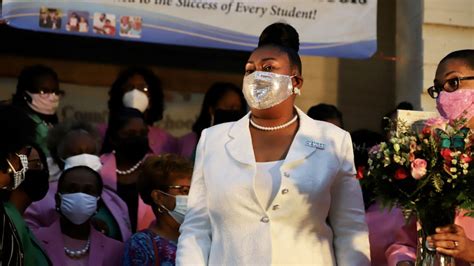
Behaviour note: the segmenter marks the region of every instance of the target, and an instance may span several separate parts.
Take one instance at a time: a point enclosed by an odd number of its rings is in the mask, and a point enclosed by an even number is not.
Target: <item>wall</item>
[[[428,110],[435,110],[435,101],[427,94],[426,89],[433,85],[433,81],[437,65],[442,58],[450,52],[461,49],[474,49],[474,1],[470,0],[452,0],[448,1],[442,0],[424,0],[424,18],[422,30],[423,42],[423,91],[421,94],[421,101],[423,109]]]

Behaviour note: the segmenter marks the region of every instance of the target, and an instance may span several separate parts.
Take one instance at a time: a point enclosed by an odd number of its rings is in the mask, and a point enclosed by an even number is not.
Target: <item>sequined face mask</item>
[[[453,92],[442,91],[437,99],[437,109],[442,116],[447,119],[451,120],[463,117],[469,119],[474,115],[474,89],[460,89]]]
[[[294,94],[299,94],[299,88],[293,88],[292,79],[295,76],[282,75],[269,72],[255,71],[249,75],[245,76],[243,82],[243,94],[249,106],[255,109],[267,109],[279,104]]]
[[[22,168],[21,169],[17,171],[8,159],[7,160],[8,165],[13,175],[12,174],[13,178],[11,185],[7,188],[10,190],[14,190],[23,182],[25,178],[26,172],[28,169],[28,158],[26,155],[20,154],[16,154],[20,159],[21,166]]]

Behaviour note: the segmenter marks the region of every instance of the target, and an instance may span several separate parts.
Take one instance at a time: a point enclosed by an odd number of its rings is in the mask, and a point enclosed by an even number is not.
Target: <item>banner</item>
[[[377,0],[100,0],[78,1],[4,0],[2,6],[2,17],[10,26],[30,30],[125,40],[200,47],[250,51],[254,49],[258,42],[258,37],[265,27],[274,22],[286,22],[295,27],[300,35],[300,54],[355,58],[368,58],[376,51],[376,22]]]

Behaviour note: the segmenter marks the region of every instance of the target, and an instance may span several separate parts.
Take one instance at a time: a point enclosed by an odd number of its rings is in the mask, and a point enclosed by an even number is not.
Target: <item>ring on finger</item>
[[[453,241],[454,246],[456,249],[459,245],[459,242],[457,241]]]

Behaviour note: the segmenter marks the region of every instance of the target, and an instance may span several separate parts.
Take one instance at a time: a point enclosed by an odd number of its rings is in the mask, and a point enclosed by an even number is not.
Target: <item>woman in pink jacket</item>
[[[459,50],[451,53],[444,57],[438,65],[434,81],[434,85],[428,89],[430,96],[436,100],[437,109],[443,117],[451,120],[463,117],[469,118],[467,125],[474,130],[474,50]],[[469,265],[469,263],[474,263],[474,218],[464,216],[465,211],[459,211],[455,220],[455,224],[441,228],[437,228],[437,233],[428,238],[428,244],[439,252],[457,258],[456,265]],[[405,231],[397,234],[398,240],[386,253],[387,259],[393,263],[390,265],[413,265],[416,251],[417,235],[416,231],[413,227],[411,231]]]
[[[105,186],[115,191],[126,204],[128,209],[131,226],[133,232],[148,228],[150,224],[154,221],[155,217],[150,206],[145,204],[140,197],[136,186],[138,177],[141,171],[143,162],[151,152],[149,144],[148,129],[142,114],[139,110],[130,108],[124,108],[117,112],[117,114],[111,118],[103,144],[101,159],[103,165],[101,171]]]
[[[99,200],[102,194],[103,185],[102,179],[98,173],[90,168],[85,166],[76,166],[63,172],[58,182],[57,192],[55,196],[56,209],[61,216],[48,227],[44,227],[34,231],[35,236],[38,238],[53,264],[54,265],[120,265],[123,252],[123,243],[107,237],[95,229],[91,223],[91,218],[97,210]]]

